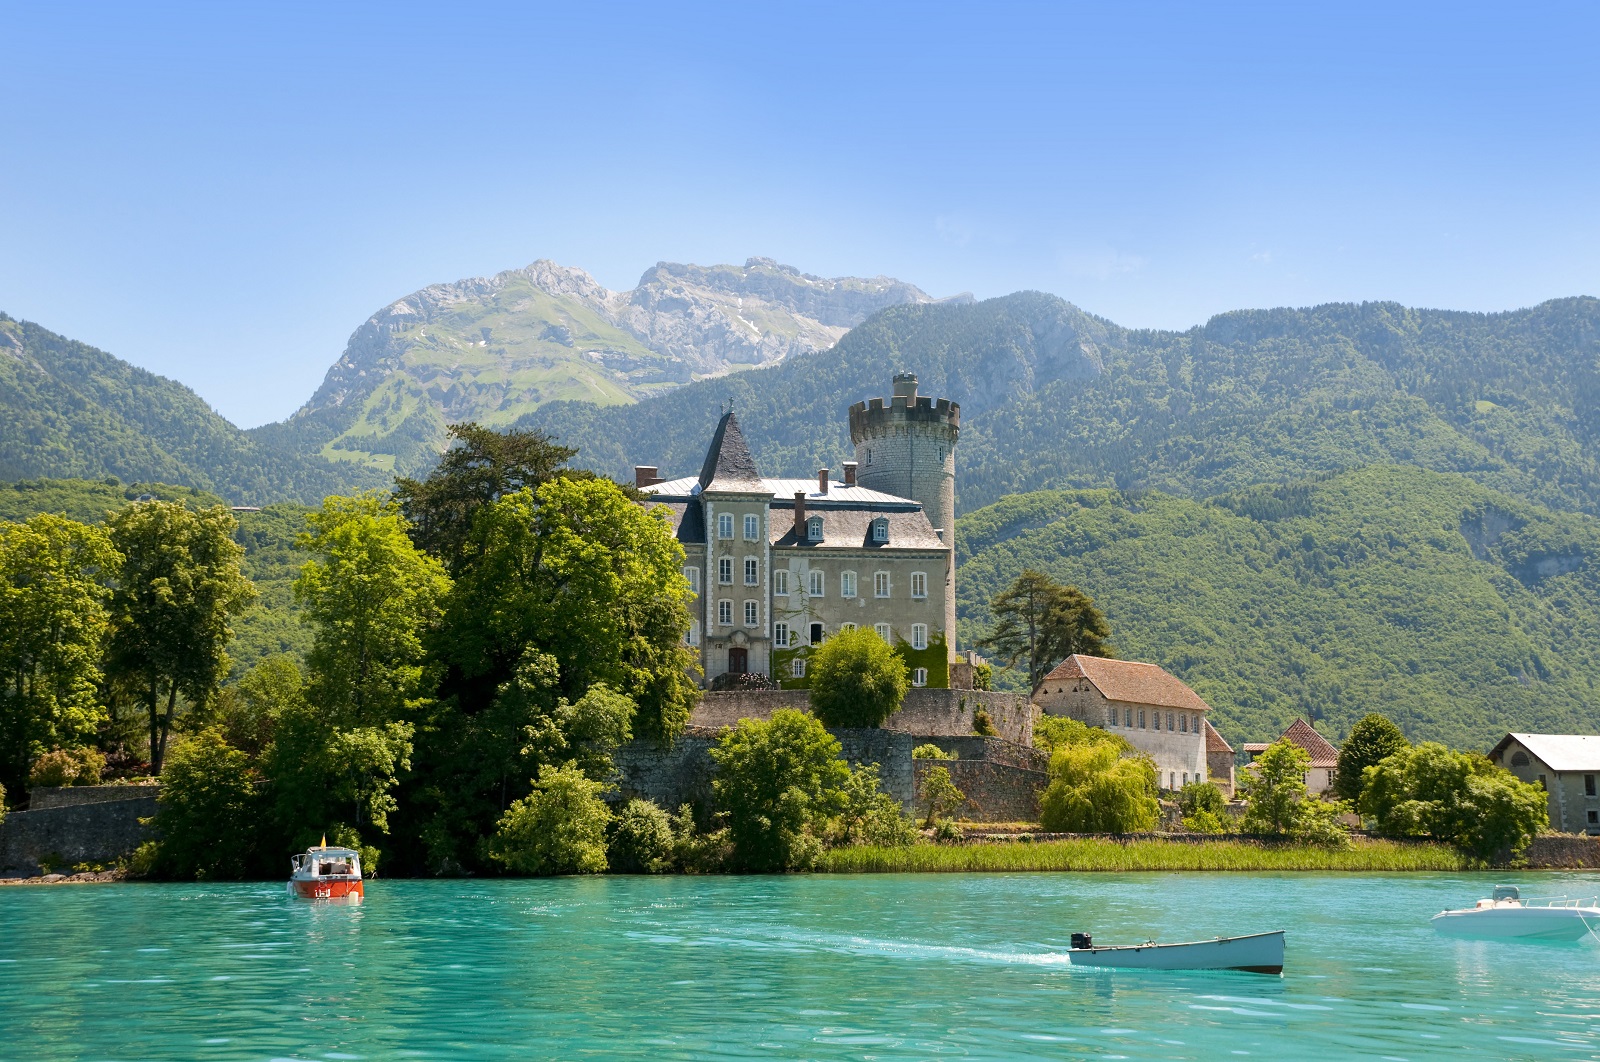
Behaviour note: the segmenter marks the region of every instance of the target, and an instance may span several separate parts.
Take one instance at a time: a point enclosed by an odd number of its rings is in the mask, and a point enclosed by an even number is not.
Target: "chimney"
[[[643,488],[654,485],[662,481],[658,474],[659,470],[658,466],[651,466],[635,465],[635,488]]]
[[[818,494],[827,495],[829,491],[829,476],[830,470],[826,467],[818,469]]]
[[[806,504],[806,492],[797,490],[794,495],[794,503],[795,515],[794,522],[796,539],[803,542],[805,538]]]
[[[845,486],[856,486],[857,482],[856,478],[858,463],[854,461],[846,461],[843,464]]]

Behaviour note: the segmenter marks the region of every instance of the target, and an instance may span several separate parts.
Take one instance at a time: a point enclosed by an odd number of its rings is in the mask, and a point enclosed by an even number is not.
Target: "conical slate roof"
[[[703,464],[698,481],[703,491],[767,492],[734,414],[730,410],[720,420]]]

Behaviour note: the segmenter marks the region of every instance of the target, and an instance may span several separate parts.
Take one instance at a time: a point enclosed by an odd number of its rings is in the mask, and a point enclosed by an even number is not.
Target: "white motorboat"
[[[1089,934],[1073,933],[1071,949],[1066,953],[1070,965],[1171,971],[1186,970],[1226,970],[1281,975],[1284,958],[1284,932],[1275,931],[1234,937],[1219,937],[1212,940],[1159,944],[1152,941],[1135,945],[1095,946]]]
[[[1516,886],[1496,886],[1490,898],[1479,900],[1473,908],[1442,911],[1430,920],[1438,933],[1451,936],[1485,939],[1548,941],[1578,941],[1591,932],[1591,927],[1600,928],[1600,907],[1595,899],[1522,899]]]

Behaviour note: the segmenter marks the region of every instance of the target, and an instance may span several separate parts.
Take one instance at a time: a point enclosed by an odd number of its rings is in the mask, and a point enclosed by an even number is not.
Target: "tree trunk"
[[[152,678],[146,700],[149,731],[149,746],[151,761],[151,774],[158,774],[160,769],[160,753],[158,707],[159,696],[157,679]]]
[[[164,761],[165,748],[169,734],[174,714],[177,695],[176,682],[169,687],[169,693],[165,712],[160,719],[159,730],[159,744],[152,747],[152,773],[159,775]]]

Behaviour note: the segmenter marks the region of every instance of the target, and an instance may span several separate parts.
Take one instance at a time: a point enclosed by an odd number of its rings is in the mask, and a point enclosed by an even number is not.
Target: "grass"
[[[1102,838],[1080,838],[1032,843],[1007,842],[940,845],[926,843],[904,848],[851,847],[826,851],[815,869],[830,873],[1072,871],[1446,871],[1479,869],[1484,864],[1449,846],[1360,839],[1346,849],[1219,839],[1195,843],[1154,840],[1120,841]]]

